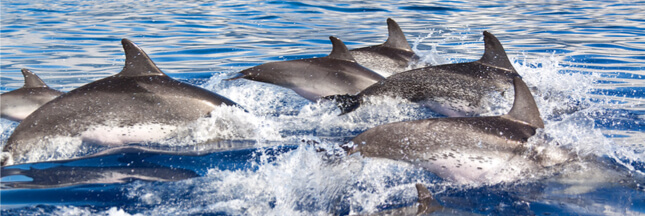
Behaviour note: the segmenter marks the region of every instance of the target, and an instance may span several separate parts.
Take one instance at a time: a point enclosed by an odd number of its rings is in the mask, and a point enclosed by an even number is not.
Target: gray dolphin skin
[[[439,203],[432,195],[430,191],[424,186],[418,183],[415,186],[418,196],[418,200],[415,205],[384,211],[369,215],[376,216],[383,216],[390,215],[394,216],[411,215],[431,215],[435,216],[444,215],[478,215],[473,213],[450,208],[446,208]]]
[[[526,145],[528,139],[535,134],[538,128],[543,128],[544,124],[534,100],[527,86],[519,77],[514,77],[515,99],[512,109],[508,114],[500,116],[483,117],[435,118],[413,121],[390,123],[371,128],[352,139],[354,146],[348,150],[349,154],[359,152],[366,157],[384,158],[408,162],[422,167],[447,180],[462,183],[494,183],[508,181],[512,181],[524,172],[565,162],[571,157],[566,150],[558,148],[551,149],[531,148]]]
[[[337,38],[332,36],[330,39],[333,45],[332,51],[329,55],[324,57],[267,63],[241,71],[231,78],[226,80],[233,80],[242,78],[250,80],[268,83],[291,89],[303,97],[311,101],[315,101],[324,96],[342,94],[355,94],[369,86],[379,81],[384,79],[382,76],[358,64],[352,56],[343,42]]]
[[[456,117],[471,116],[485,112],[487,107],[482,107],[482,102],[490,99],[492,95],[503,93],[512,87],[513,78],[519,76],[506,55],[505,51],[498,39],[491,33],[484,31],[485,51],[481,59],[473,62],[431,66],[408,71],[395,74],[367,88],[356,95],[339,95],[324,97],[338,102],[343,115],[359,107],[365,97],[374,96],[400,97],[410,101],[424,104],[436,112],[447,116]]]
[[[27,170],[7,168],[2,167],[2,176],[25,176],[32,179],[29,181],[2,181],[3,186],[8,186],[12,188],[42,188],[63,187],[82,184],[109,184],[130,182],[134,180],[155,181],[177,181],[192,178],[199,177],[199,175],[193,171],[185,169],[159,166],[149,167],[83,167],[57,166],[52,168],[38,169],[31,168]]]
[[[20,88],[0,95],[0,111],[1,117],[14,121],[21,121],[41,106],[46,103],[63,94],[63,92],[50,88],[36,75],[28,69],[23,68],[21,71],[24,77],[25,85]]]
[[[387,19],[388,29],[388,39],[383,44],[350,50],[350,53],[359,64],[372,70],[386,77],[390,75],[408,70],[410,66],[418,61],[418,57],[411,48],[403,32],[397,23],[393,19],[389,18]]]
[[[82,184],[103,184],[122,183],[135,180],[152,181],[177,181],[200,176],[194,170],[165,166],[154,160],[149,161],[146,159],[157,157],[161,155],[171,156],[168,160],[172,160],[172,156],[197,156],[208,154],[207,152],[178,152],[151,149],[140,146],[123,146],[108,149],[99,153],[72,159],[49,161],[45,162],[46,166],[42,166],[44,163],[22,164],[2,167],[0,174],[3,179],[1,183],[3,187],[18,188],[43,188],[64,187]],[[100,165],[87,165],[96,163],[96,161],[101,161]]]
[[[177,128],[208,115],[212,111],[222,105],[237,106],[234,102],[224,97],[204,89],[177,81],[164,74],[152,61],[144,51],[128,39],[122,39],[122,43],[126,56],[124,69],[118,74],[89,83],[60,96],[39,108],[18,125],[8,140],[3,151],[10,153],[13,160],[6,159],[3,163],[13,161],[30,152],[45,151],[47,140],[62,137],[80,137],[83,141],[105,145],[121,145],[131,143],[151,142],[158,141],[172,134]]]

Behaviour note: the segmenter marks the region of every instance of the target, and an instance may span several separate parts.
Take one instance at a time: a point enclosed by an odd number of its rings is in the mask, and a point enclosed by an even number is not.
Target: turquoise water
[[[449,1],[445,2],[315,1],[189,1],[185,2],[153,1],[3,1],[1,5],[0,92],[6,92],[23,86],[21,68],[31,69],[53,88],[68,91],[90,82],[120,72],[125,58],[119,40],[127,37],[142,47],[161,69],[173,78],[209,89],[239,103],[249,111],[224,110],[194,124],[190,138],[198,141],[220,136],[234,141],[215,147],[193,147],[189,141],[178,139],[158,144],[164,148],[223,150],[201,155],[179,155],[160,153],[146,155],[147,164],[130,164],[140,156],[107,156],[93,160],[26,165],[42,169],[53,167],[174,167],[200,176],[174,182],[151,181],[87,184],[38,189],[3,188],[1,192],[2,214],[146,214],[236,214],[268,215],[315,214],[366,214],[413,204],[416,200],[415,182],[425,183],[445,207],[483,214],[537,214],[632,215],[645,214],[645,150],[645,17],[642,12],[645,2],[582,1],[578,2],[529,1],[525,2],[483,2]],[[382,43],[388,37],[385,21],[389,16],[397,21],[416,50],[428,64],[441,64],[477,60],[483,52],[482,31],[489,31],[499,38],[518,71],[529,86],[538,89],[536,99],[546,125],[543,133],[572,151],[593,156],[615,168],[597,171],[583,164],[505,184],[489,185],[459,185],[446,182],[417,167],[391,161],[317,153],[315,147],[304,144],[301,140],[316,140],[324,146],[333,146],[369,128],[389,122],[425,118],[435,114],[417,105],[398,101],[386,101],[359,109],[353,114],[340,117],[332,105],[312,103],[285,89],[248,81],[222,81],[236,72],[265,62],[325,56],[331,51],[330,35],[340,37],[350,49]],[[69,159],[70,144],[63,140],[58,153],[38,155],[49,160]],[[2,119],[2,144],[18,124]]]

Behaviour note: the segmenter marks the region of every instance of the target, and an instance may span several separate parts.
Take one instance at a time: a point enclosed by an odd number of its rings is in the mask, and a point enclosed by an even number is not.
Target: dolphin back
[[[50,88],[36,75],[28,69],[24,68],[21,71],[24,77],[24,81],[25,83],[23,87],[12,91],[1,94],[0,96],[2,103],[0,103],[0,117],[15,121],[21,121],[41,106],[46,103],[63,94],[63,92]]]

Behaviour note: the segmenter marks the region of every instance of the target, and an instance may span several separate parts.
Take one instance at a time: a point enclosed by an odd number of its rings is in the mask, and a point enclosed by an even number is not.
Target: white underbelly
[[[157,142],[167,138],[176,132],[178,128],[176,125],[160,124],[140,124],[132,126],[118,127],[100,125],[102,126],[95,126],[81,133],[81,137],[84,142],[90,142],[105,145],[122,145],[134,143]]]
[[[445,179],[461,184],[482,184],[480,183],[494,184],[502,182],[508,182],[516,180],[520,177],[521,173],[533,167],[534,163],[512,153],[501,153],[497,152],[493,154],[486,154],[486,151],[478,153],[457,153],[453,151],[440,152],[438,155],[450,155],[447,157],[436,157],[432,159],[424,160],[415,163]]]
[[[24,119],[28,116],[34,111],[40,107],[40,105],[36,104],[24,104],[26,105],[4,106],[3,106],[2,110],[2,114],[7,116],[11,119],[14,120],[20,120]]]

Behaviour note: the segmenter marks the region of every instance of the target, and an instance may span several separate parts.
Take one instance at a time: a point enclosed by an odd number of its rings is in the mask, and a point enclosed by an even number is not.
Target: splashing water
[[[143,159],[167,166],[195,170],[201,177],[174,182],[153,182],[137,181],[117,184],[85,185],[48,189],[2,189],[2,214],[111,215],[228,214],[232,215],[365,214],[411,205],[417,200],[414,183],[423,183],[444,206],[477,213],[502,215],[579,214],[636,215],[644,213],[643,162],[645,157],[642,128],[644,120],[642,91],[643,45],[634,39],[644,35],[637,7],[630,3],[586,2],[554,4],[547,2],[510,2],[503,4],[484,2],[457,3],[389,2],[337,2],[321,5],[317,2],[253,2],[221,1],[209,3],[190,1],[182,3],[129,1],[100,4],[79,2],[26,4],[2,0],[3,28],[1,91],[6,92],[21,86],[20,67],[32,68],[53,88],[68,90],[119,71],[123,65],[118,38],[127,37],[137,42],[163,70],[173,77],[221,94],[243,106],[248,112],[232,108],[221,109],[180,129],[180,135],[147,147],[191,147],[196,143],[214,141],[223,147],[196,146],[192,150],[216,153],[196,156],[178,156],[155,154]],[[495,34],[502,42],[514,66],[531,89],[546,125],[529,142],[528,146],[547,152],[562,147],[582,160],[524,175],[519,181],[490,185],[465,185],[447,182],[420,168],[395,161],[344,155],[338,146],[368,128],[391,122],[438,117],[427,108],[396,98],[376,98],[352,113],[342,116],[332,103],[309,102],[288,89],[244,80],[222,81],[234,72],[269,61],[317,57],[329,53],[328,35],[340,35],[350,49],[382,43],[385,38],[387,15],[397,20],[423,62],[434,65],[478,60],[483,50],[481,31],[486,30]],[[30,161],[63,159],[90,154],[97,151],[71,139],[52,142],[49,151],[28,156]],[[512,101],[510,93],[498,101],[489,101],[497,106],[484,115],[491,116],[506,113]],[[0,119],[2,143],[6,142],[17,123]],[[36,169],[53,165],[47,162],[33,164]],[[101,167],[103,162],[81,166]],[[217,139],[234,140],[224,144]]]

